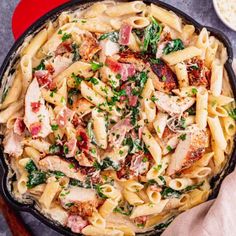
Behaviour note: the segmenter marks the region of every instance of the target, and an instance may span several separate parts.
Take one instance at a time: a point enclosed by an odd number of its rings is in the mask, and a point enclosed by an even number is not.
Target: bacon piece
[[[147,216],[140,216],[135,218],[134,217],[134,221],[136,225],[140,224],[145,225],[145,224],[147,220]]]
[[[131,30],[132,32],[132,26],[127,24],[122,24],[120,29],[119,36],[119,43],[122,45],[128,45],[130,42]]]
[[[137,105],[138,97],[138,96],[132,94],[132,90],[130,82],[129,84],[126,83],[122,85],[121,88],[122,90],[123,88],[126,92],[126,95],[128,96],[122,96],[120,97],[120,101],[125,101],[128,97],[128,100],[129,106],[133,106],[133,107]]]
[[[14,133],[19,134],[17,135],[22,135],[25,129],[25,125],[23,119],[24,118],[17,118],[14,123],[13,129]]]
[[[144,154],[145,153],[137,153],[133,155],[131,161],[130,169],[134,174],[136,176],[141,175],[147,172],[148,170],[149,162],[147,161],[143,162]]]
[[[114,72],[119,73],[121,75],[121,79],[122,81],[126,81],[128,77],[133,76],[136,72],[134,65],[130,64],[120,63],[113,59],[109,57],[106,60],[105,64]]]
[[[70,109],[66,107],[63,107],[59,112],[57,115],[56,120],[57,124],[61,127],[65,127],[68,123],[68,122],[72,121],[74,115],[74,111],[73,111]]]
[[[71,42],[72,41],[68,40],[64,42],[63,42],[60,44],[58,46],[55,52],[55,54],[56,56],[61,55],[65,54],[63,53],[68,53],[69,51],[69,54],[72,50]]]
[[[47,71],[51,74],[52,74],[56,71],[55,70],[52,64],[50,63],[45,63],[45,67]]]
[[[123,63],[120,71],[119,72],[121,75],[121,79],[122,81],[126,81],[128,77],[132,77],[136,72],[134,65],[130,64],[125,64]]]
[[[36,122],[34,123],[33,123],[30,125],[29,130],[33,137],[39,136],[38,135],[42,128],[42,124],[40,122]]]
[[[176,75],[173,72],[165,62],[161,61],[158,63],[152,63],[151,66],[152,72],[157,76],[152,76],[153,78],[153,84],[155,88],[156,89],[163,92],[170,93],[172,90],[177,88],[178,84]]]
[[[184,140],[179,140],[179,143],[175,151],[170,160],[170,163],[167,171],[168,175],[172,175],[182,170],[183,169],[188,168],[194,163],[202,157],[205,151],[205,147],[207,146],[208,142],[208,135],[206,131],[200,130],[195,130],[194,132],[188,133],[186,135],[186,139]]]
[[[92,36],[88,35],[84,35],[82,42],[82,43],[79,48],[79,53],[81,57],[85,60],[91,60],[96,53],[100,50],[101,50],[101,47],[96,39]]]
[[[34,72],[34,76],[35,76],[40,86],[51,89],[52,87],[52,78],[49,72],[50,71],[44,70],[38,70]]]
[[[120,72],[122,68],[122,64],[118,62],[112,58],[111,57],[107,57],[105,63],[112,71],[118,73]]]
[[[89,139],[85,129],[81,127],[77,130],[76,139],[77,137],[77,145],[80,149],[87,150],[88,150]]]
[[[82,229],[86,227],[89,224],[87,220],[84,220],[81,216],[77,215],[71,215],[68,217],[67,226],[68,227],[70,228],[72,232],[77,233],[81,233]]]
[[[108,139],[111,145],[118,148],[121,144],[125,137],[126,133],[130,131],[133,127],[131,123],[130,122],[130,118],[126,118],[120,121],[111,128],[108,135]]]
[[[64,145],[68,147],[68,153],[66,155],[67,158],[72,157],[74,157],[76,153],[77,147],[77,142],[76,138],[71,138],[69,141],[64,144]]]
[[[31,108],[34,113],[37,113],[39,111],[40,107],[40,101],[36,102],[31,102]]]

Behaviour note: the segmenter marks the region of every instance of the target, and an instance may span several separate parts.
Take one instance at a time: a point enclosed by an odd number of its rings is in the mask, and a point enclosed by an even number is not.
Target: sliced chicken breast
[[[205,151],[205,147],[207,146],[208,142],[208,135],[206,131],[200,130],[195,130],[194,132],[188,133],[186,135],[185,140],[179,140],[179,142],[170,160],[170,163],[167,171],[168,175],[172,175],[182,170],[183,169],[188,168],[194,163],[202,157]]]
[[[188,97],[182,98],[178,96],[174,96],[158,91],[157,90],[154,94],[156,98],[155,104],[156,103],[158,109],[162,111],[166,112],[172,116],[173,115],[180,114],[182,113],[189,108],[195,103],[195,98],[191,97]]]
[[[86,176],[82,174],[80,170],[76,169],[71,163],[66,161],[62,159],[58,156],[48,156],[43,159],[39,161],[39,168],[43,170],[60,171],[66,175],[70,178],[72,178],[76,179],[80,181],[84,181]]]
[[[38,82],[36,78],[35,78],[29,86],[25,97],[25,111],[24,122],[26,126],[34,138],[35,137],[40,137],[45,138],[46,136],[52,132],[50,124],[49,113],[45,105],[45,101],[42,96]]]

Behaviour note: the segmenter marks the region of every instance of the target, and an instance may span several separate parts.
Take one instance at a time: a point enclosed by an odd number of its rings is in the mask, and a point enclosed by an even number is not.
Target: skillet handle
[[[26,228],[20,217],[14,209],[0,196],[0,211],[2,211],[2,213],[10,229],[13,236],[30,236],[32,235]]]

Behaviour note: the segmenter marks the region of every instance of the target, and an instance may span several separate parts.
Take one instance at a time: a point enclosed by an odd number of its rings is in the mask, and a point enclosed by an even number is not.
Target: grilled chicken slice
[[[106,56],[112,56],[118,53],[119,53],[119,44],[116,43],[111,41],[112,40],[106,39],[101,41],[100,40],[100,45],[102,49],[101,50],[101,55],[102,53],[101,57]]]
[[[86,34],[82,36],[84,37],[83,38],[82,43],[79,48],[79,53],[81,57],[85,60],[91,60],[96,53],[100,50],[101,50],[101,47],[96,39],[92,36]]]
[[[156,90],[164,92],[169,93],[174,89],[176,89],[178,85],[177,78],[176,76],[166,63],[160,60],[160,62],[158,63],[151,63],[151,67],[152,71],[149,73],[151,78],[153,79],[153,84]]]
[[[203,130],[199,130],[195,129],[195,131],[190,133],[187,133],[186,136],[185,140],[179,140],[179,142],[170,160],[170,163],[167,172],[168,175],[172,175],[184,169],[188,168],[194,163],[202,157],[205,151],[205,147],[207,146],[208,142],[208,136],[207,132]]]
[[[157,90],[154,94],[156,98],[157,98],[155,102],[159,110],[166,112],[171,115],[180,114],[182,113],[189,108],[195,103],[195,98],[191,97],[180,98],[179,96],[172,96],[162,92],[158,91]]]
[[[79,214],[79,215],[83,217],[87,217],[92,215],[92,213],[99,204],[99,199],[97,198],[96,191],[92,189],[89,189],[77,187],[71,187],[67,189],[64,189],[61,193],[59,197],[62,205],[64,208],[68,208],[68,205],[74,205],[71,207],[69,207],[70,212]]]
[[[45,101],[42,96],[38,82],[36,78],[35,78],[29,86],[25,97],[25,111],[24,122],[26,126],[30,132],[33,137],[40,137],[44,138],[49,134],[52,132],[50,124],[49,112],[46,107],[45,105]]]
[[[72,178],[76,179],[80,181],[84,181],[86,176],[81,173],[81,171],[72,166],[71,167],[71,163],[66,161],[62,159],[58,156],[48,156],[43,159],[39,161],[39,168],[43,170],[60,171],[66,175],[70,178]]]
[[[134,65],[135,69],[139,71],[143,71],[143,70],[147,69],[147,62],[146,64],[139,53],[135,53],[131,51],[126,51],[124,52],[123,52],[119,54],[120,58],[119,57],[119,62],[124,63],[129,63]]]
[[[7,132],[3,141],[4,148],[4,152],[10,155],[12,155],[16,157],[20,156],[23,152],[23,146],[22,144],[23,136],[21,136],[13,132],[13,130],[11,130]]]

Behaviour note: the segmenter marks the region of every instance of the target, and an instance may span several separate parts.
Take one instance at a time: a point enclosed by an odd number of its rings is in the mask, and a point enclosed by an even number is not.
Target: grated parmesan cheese
[[[216,4],[219,11],[219,13],[222,17],[230,26],[236,30],[236,0],[216,0]]]

